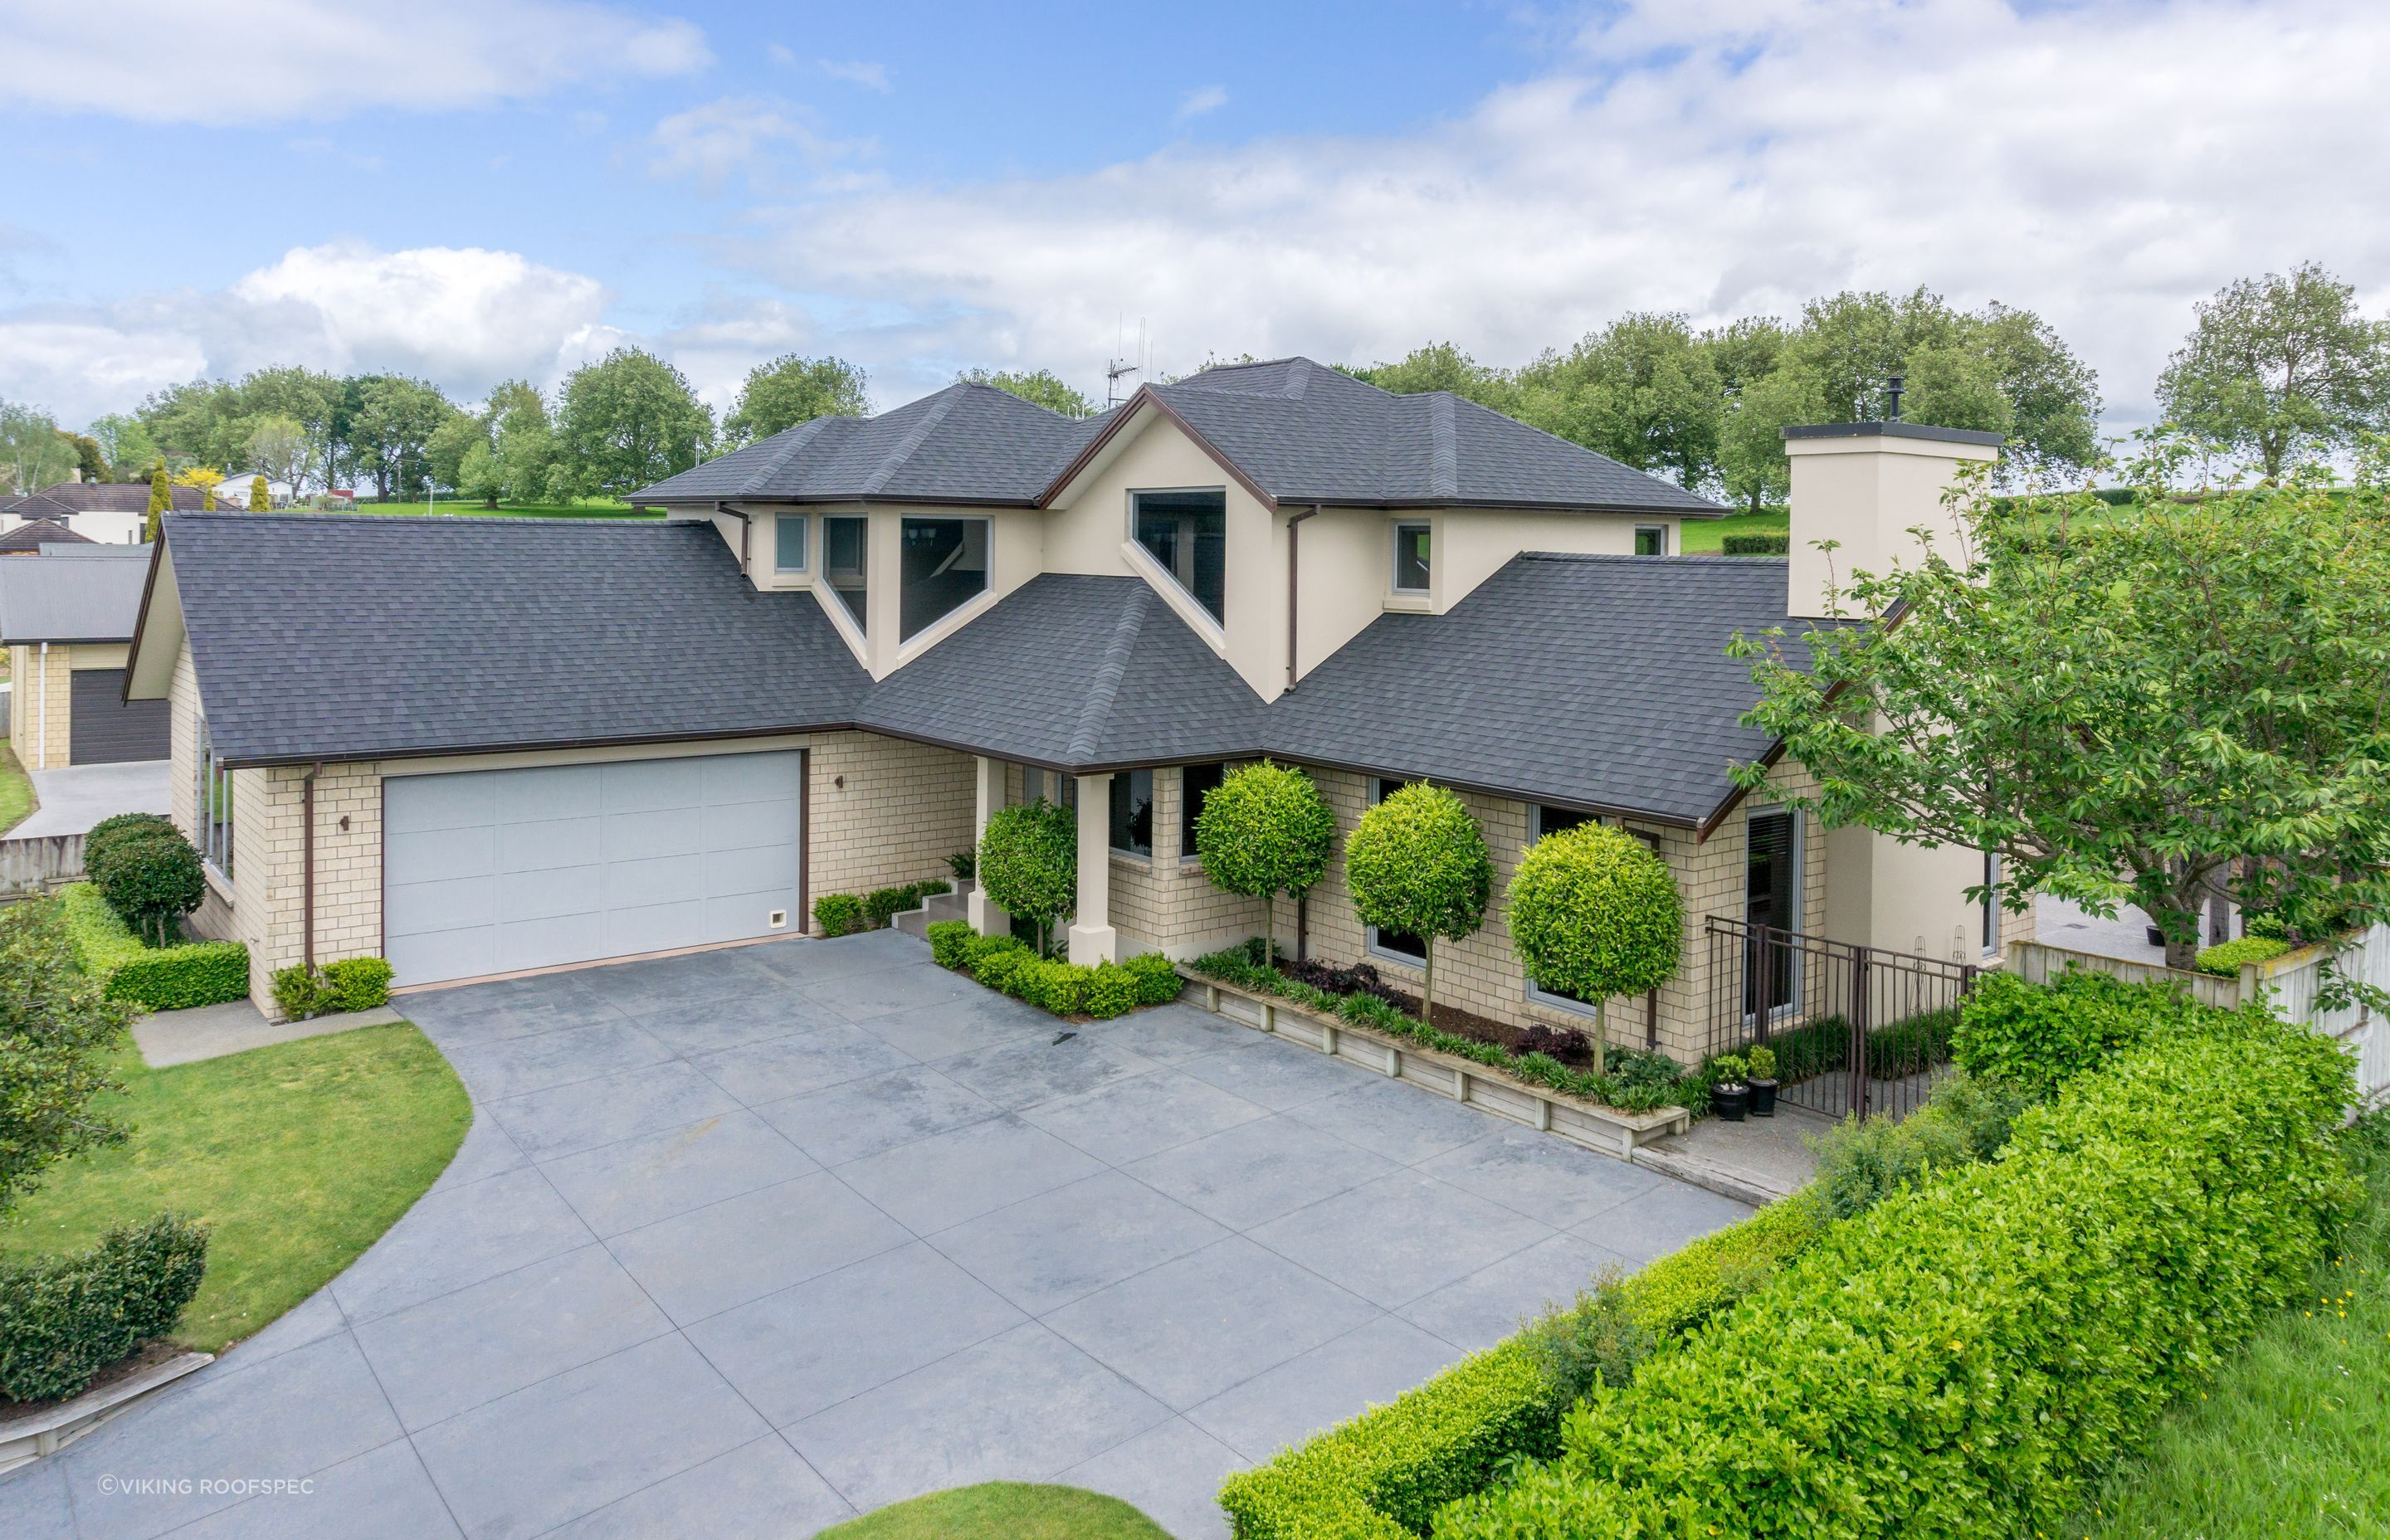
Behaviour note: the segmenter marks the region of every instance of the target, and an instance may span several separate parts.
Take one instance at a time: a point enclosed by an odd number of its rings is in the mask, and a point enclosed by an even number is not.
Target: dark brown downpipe
[[[308,767],[302,776],[302,963],[311,972],[314,968],[315,953],[315,782],[323,766],[318,763]]]
[[[1321,513],[1321,505],[1314,503],[1304,511],[1291,515],[1288,521],[1289,545],[1288,618],[1289,635],[1289,660],[1287,669],[1287,689],[1294,688],[1299,679],[1298,660],[1299,635],[1298,626],[1299,541],[1297,527],[1302,522]]]

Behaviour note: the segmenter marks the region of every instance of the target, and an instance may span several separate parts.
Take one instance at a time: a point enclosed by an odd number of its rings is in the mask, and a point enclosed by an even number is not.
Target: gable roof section
[[[839,502],[870,499],[1033,505],[1053,473],[1093,433],[1092,419],[1073,419],[989,386],[961,382],[876,417],[818,417],[667,479],[635,494],[640,502],[739,500]]]
[[[1444,615],[1386,614],[1270,705],[1266,738],[1275,752],[1407,778],[1423,777],[1520,797],[1698,826],[1733,797],[1729,768],[1769,753],[1772,738],[1738,722],[1755,696],[1748,663],[1725,655],[1730,635],[1783,624],[1797,635],[1811,623],[1786,620],[1787,564],[1783,559],[1710,557],[1675,558],[1528,554],[1514,558]],[[1805,661],[1806,648],[1795,641],[1787,652]]]
[[[133,635],[147,580],[147,560],[56,559],[60,556],[92,553],[148,558],[150,545],[95,545],[80,548],[45,547],[43,559],[0,561],[0,645],[71,642],[123,642]]]
[[[868,680],[809,592],[757,593],[707,522],[489,520],[423,520],[354,516],[201,513],[168,517],[166,537],[212,740],[230,761],[248,764],[757,735],[844,723]]]
[[[61,482],[42,489],[38,494],[73,511],[147,512],[151,488],[149,482]],[[203,507],[205,494],[202,488],[182,485],[169,485],[171,505],[175,510],[197,511]]]
[[[1014,591],[952,636],[872,687],[856,717],[858,726],[1047,766],[1073,768],[1166,764],[1253,752],[1259,748],[1264,703],[1141,578],[1045,573]]]
[[[45,545],[55,544],[96,544],[53,519],[33,518],[0,535],[0,554],[35,554]]]

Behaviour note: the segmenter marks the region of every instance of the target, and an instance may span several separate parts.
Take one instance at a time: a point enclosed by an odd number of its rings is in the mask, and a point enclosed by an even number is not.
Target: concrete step
[[[957,884],[955,892],[929,896],[921,907],[898,913],[892,920],[893,927],[903,932],[926,939],[926,929],[929,924],[942,920],[965,918],[968,914],[968,895],[973,884],[967,881]]]

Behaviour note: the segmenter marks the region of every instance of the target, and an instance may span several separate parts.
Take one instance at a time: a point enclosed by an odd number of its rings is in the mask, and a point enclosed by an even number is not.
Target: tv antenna
[[[1145,322],[1141,319],[1137,363],[1117,356],[1109,360],[1106,366],[1107,387],[1107,410],[1117,405],[1125,398],[1121,394],[1121,382],[1128,376],[1140,372],[1143,366],[1145,349]],[[1116,347],[1120,345],[1120,340],[1116,340]]]

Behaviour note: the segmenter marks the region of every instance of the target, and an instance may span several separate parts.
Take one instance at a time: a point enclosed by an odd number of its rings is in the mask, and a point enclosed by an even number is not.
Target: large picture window
[[[868,631],[868,520],[866,517],[826,517],[822,520],[824,545],[822,582],[843,606],[858,628]]]
[[[900,640],[908,640],[988,588],[989,520],[983,519],[944,519],[905,518],[901,523]]]
[[[1110,781],[1110,848],[1115,852],[1148,858],[1152,854],[1153,819],[1152,815],[1153,771],[1147,769],[1114,773]]]
[[[195,805],[200,852],[205,862],[228,881],[233,874],[234,798],[232,774],[214,751],[205,716],[196,719],[197,769],[198,779]]]
[[[1225,580],[1226,509],[1225,488],[1201,490],[1132,493],[1134,537],[1216,621],[1225,622]]]

